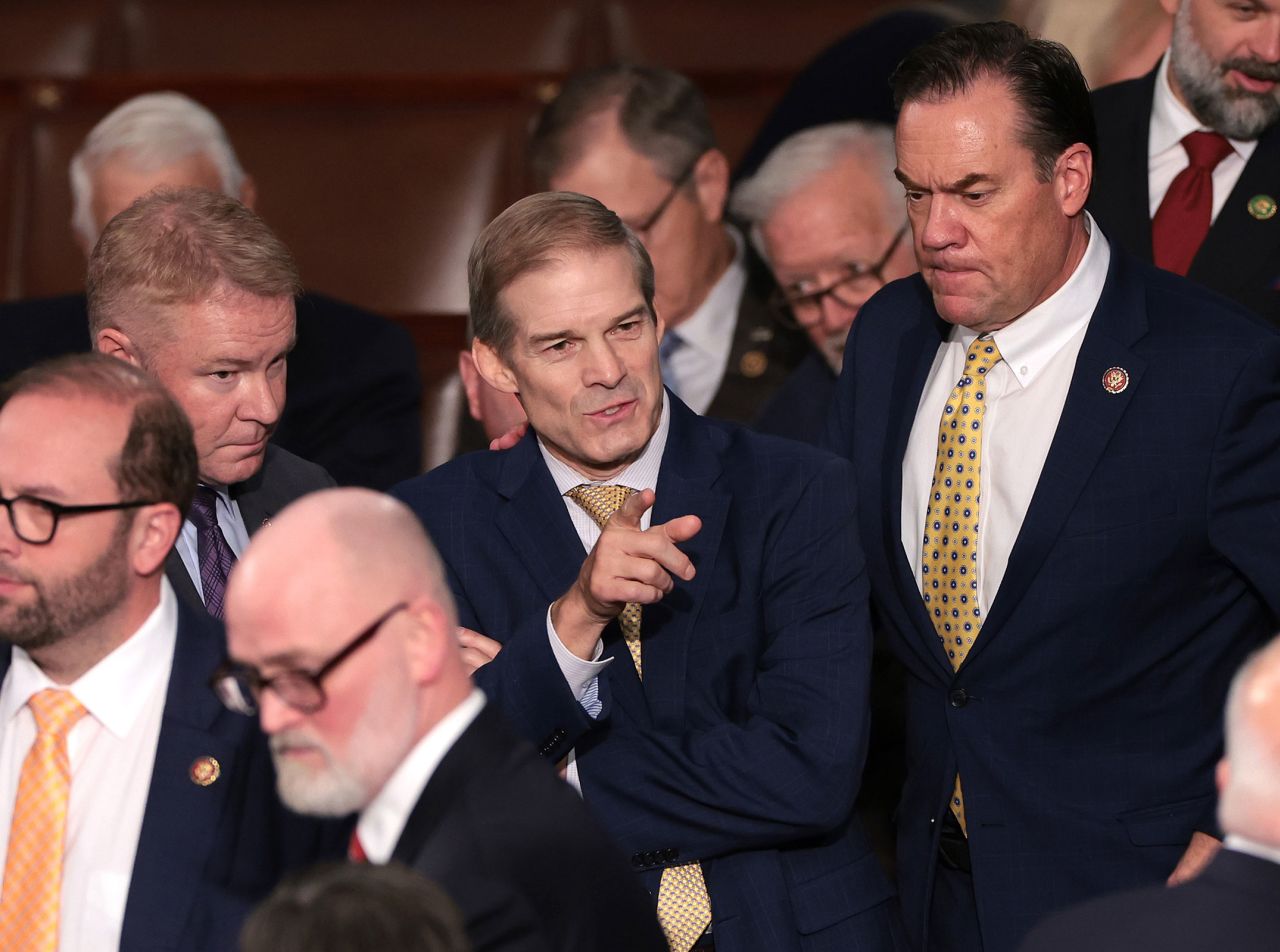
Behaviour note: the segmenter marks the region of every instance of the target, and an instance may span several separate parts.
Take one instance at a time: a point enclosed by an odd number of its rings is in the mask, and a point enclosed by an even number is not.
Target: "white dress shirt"
[[[1189,159],[1180,141],[1189,133],[1197,131],[1214,131],[1202,123],[1177,99],[1170,85],[1168,51],[1162,59],[1157,72],[1149,130],[1148,155],[1149,211],[1153,218],[1175,177],[1189,165]],[[1227,139],[1234,151],[1222,159],[1212,172],[1213,194],[1211,222],[1216,219],[1257,145],[1256,141]]]
[[[980,476],[981,490],[981,531],[978,542],[979,606],[985,618],[994,600],[1041,473],[1062,412],[1083,338],[1105,282],[1110,258],[1109,245],[1090,217],[1085,219],[1090,235],[1084,256],[1069,279],[1053,295],[992,335],[1003,359],[987,373]],[[903,462],[903,487],[901,503],[902,543],[920,588],[924,524],[935,466],[939,423],[946,401],[963,372],[966,351],[978,334],[957,325],[939,348],[921,396]]]
[[[72,684],[65,686],[88,712],[71,728],[66,741],[71,772],[60,912],[60,952],[101,952],[118,948],[137,845],[144,816],[176,641],[177,601],[167,580],[163,580],[160,603],[133,635]],[[36,736],[35,721],[26,701],[34,694],[55,685],[21,648],[13,647],[11,664],[0,688],[0,855],[6,855],[22,764]]]
[[[658,427],[639,457],[615,477],[603,480],[589,479],[552,455],[539,437],[538,445],[544,461],[561,495],[571,522],[587,554],[591,551],[601,535],[601,529],[585,509],[565,494],[579,485],[623,485],[638,491],[655,489],[670,428],[670,408],[663,391],[661,412]],[[597,717],[602,707],[598,694],[598,677],[612,659],[601,660],[602,642],[598,640],[591,661],[580,659],[566,648],[555,631],[549,605],[546,616],[546,628],[553,652],[570,689],[590,716]],[[567,759],[566,780],[580,792],[580,786],[574,753],[570,752]],[[651,522],[651,509],[641,516],[641,529],[649,529]]]
[[[356,830],[362,848],[370,863],[383,864],[389,862],[410,815],[440,762],[479,714],[486,703],[485,694],[477,688],[461,703],[446,715],[417,743],[374,798],[359,815]]]
[[[734,243],[734,255],[730,264],[695,311],[678,325],[667,329],[675,332],[682,342],[669,359],[668,368],[674,380],[667,382],[688,406],[701,416],[711,405],[724,377],[733,343],[741,298],[747,281],[744,240],[735,228],[726,225],[725,229]]]
[[[238,560],[248,544],[248,532],[237,502],[231,498],[226,487],[208,487],[214,490],[216,497],[216,512],[219,526],[231,550]],[[204,598],[199,567],[197,528],[189,518],[183,522],[180,534],[175,543],[175,547],[202,602]]]

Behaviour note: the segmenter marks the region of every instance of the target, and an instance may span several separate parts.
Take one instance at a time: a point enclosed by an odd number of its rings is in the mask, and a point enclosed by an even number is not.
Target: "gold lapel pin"
[[[1259,194],[1252,197],[1248,203],[1248,210],[1251,216],[1260,221],[1268,220],[1275,216],[1277,209],[1277,201],[1269,195]]]
[[[1124,368],[1114,367],[1107,370],[1102,376],[1102,386],[1108,393],[1118,394],[1123,392],[1129,384],[1129,374]]]
[[[740,363],[740,371],[745,377],[756,378],[762,375],[767,368],[768,358],[761,350],[752,350],[743,354]]]
[[[197,758],[191,765],[189,775],[193,783],[203,787],[209,786],[219,779],[221,769],[218,760],[210,755]]]

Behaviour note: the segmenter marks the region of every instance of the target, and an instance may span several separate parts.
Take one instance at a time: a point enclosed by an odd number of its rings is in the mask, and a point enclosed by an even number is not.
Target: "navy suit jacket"
[[[1225,848],[1196,879],[1173,889],[1160,886],[1104,897],[1053,917],[1034,930],[1020,952],[1127,952],[1153,948],[1166,952],[1270,952],[1276,948],[1280,932],[1280,864]]]
[[[1273,323],[1280,324],[1280,215],[1261,221],[1248,212],[1250,199],[1261,194],[1280,200],[1280,122],[1261,136],[1247,164],[1191,264],[1187,277],[1233,299]],[[1095,161],[1095,175],[1088,206],[1112,240],[1147,263],[1153,260],[1148,180],[1148,139],[1156,76],[1154,70],[1145,77],[1103,87],[1092,95],[1098,135],[1098,154]]]
[[[899,883],[908,929],[920,946],[928,917],[939,827],[958,767],[963,782],[977,903],[986,952],[1010,951],[1038,919],[1056,909],[1101,893],[1164,881],[1195,831],[1214,828],[1214,766],[1221,753],[1221,712],[1230,678],[1243,658],[1275,630],[1280,612],[1280,567],[1275,542],[1280,516],[1280,336],[1234,305],[1183,279],[1141,264],[1113,245],[1110,272],[1083,342],[1060,421],[1001,585],[976,644],[955,673],[931,624],[901,541],[902,462],[923,386],[946,330],[920,277],[893,282],[866,304],[853,327],[827,436],[855,465],[877,625],[907,668],[908,775],[898,814]],[[1122,393],[1107,392],[1101,381],[1110,367],[1127,370],[1129,381]]]
[[[592,721],[569,690],[550,649],[545,620],[548,605],[572,584],[586,555],[531,433],[510,452],[466,455],[396,489],[422,519],[443,557],[462,623],[504,642],[502,651],[476,678],[519,729],[555,761],[575,747],[585,799],[655,894],[663,867],[701,860],[712,901],[716,946],[721,950],[891,949],[895,924],[890,889],[852,814],[865,749],[870,651],[865,567],[853,520],[853,489],[848,464],[818,450],[698,417],[670,394],[671,425],[656,489],[655,524],[692,512],[703,520],[702,530],[683,547],[698,573],[643,613],[644,681],[639,681],[615,622],[605,632],[604,651],[613,661],[598,681],[604,710]]]
[[[836,375],[821,354],[814,350],[807,355],[765,405],[752,427],[758,431],[818,445],[823,439],[825,426],[835,392]]]
[[[201,612],[192,611],[179,600],[177,638],[148,796],[131,877],[119,952],[168,952],[172,950],[206,950],[220,952],[237,948],[240,925],[256,903],[266,896],[285,872],[324,858],[341,858],[345,844],[338,825],[304,819],[287,811],[278,801],[269,749],[255,719],[229,712],[216,697],[207,683],[226,655],[222,626]],[[191,780],[192,766],[203,757],[213,757],[221,768],[218,778],[206,787]],[[8,671],[12,652],[0,651],[0,680]]]

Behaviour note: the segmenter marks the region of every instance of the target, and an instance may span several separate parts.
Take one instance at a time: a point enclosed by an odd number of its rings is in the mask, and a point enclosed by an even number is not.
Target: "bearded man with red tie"
[[[1280,0],[1160,0],[1175,19],[1171,46],[1155,69],[1145,77],[1105,87],[1092,94],[1099,142],[1094,184],[1088,207],[1112,239],[1133,255],[1208,286],[1275,323],[1280,323],[1280,82]]]

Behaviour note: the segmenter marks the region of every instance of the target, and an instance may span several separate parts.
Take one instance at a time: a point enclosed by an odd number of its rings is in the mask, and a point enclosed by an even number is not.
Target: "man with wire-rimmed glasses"
[[[213,679],[214,689],[231,710],[257,716],[270,739],[281,798],[298,812],[326,817],[359,813],[348,851],[353,862],[402,863],[438,881],[461,909],[476,952],[599,952],[657,952],[666,948],[647,896],[627,864],[568,785],[506,726],[494,705],[473,685],[458,643],[456,611],[436,553],[414,515],[402,503],[365,489],[319,491],[288,507],[254,538],[231,576],[227,606],[229,662]]]
[[[0,949],[79,949],[233,947],[240,922],[288,868],[316,860],[320,825],[291,816],[277,803],[266,742],[253,721],[223,710],[206,684],[225,652],[220,625],[176,597],[163,569],[196,486],[197,460],[190,423],[170,395],[144,371],[98,354],[81,354],[34,366],[0,389],[0,640],[6,643],[0,653],[0,854],[5,857],[0,899]]]
[[[530,163],[537,188],[587,194],[615,212],[642,241],[653,262],[656,280],[654,307],[667,329],[660,352],[663,381],[696,413],[749,424],[805,354],[804,334],[773,322],[768,304],[773,281],[738,229],[723,219],[729,184],[729,161],[717,145],[703,96],[685,76],[657,67],[615,65],[570,76],[557,98],[540,115],[530,143]]]
[[[751,228],[751,240],[770,266],[779,286],[772,299],[775,317],[785,326],[803,328],[815,347],[761,412],[756,428],[816,443],[819,439],[841,365],[846,338],[860,307],[887,282],[916,272],[900,186],[891,174],[895,164],[892,128],[878,123],[846,122],[820,126],[794,134],[776,147],[754,175],[742,182],[734,192],[730,210]]]

